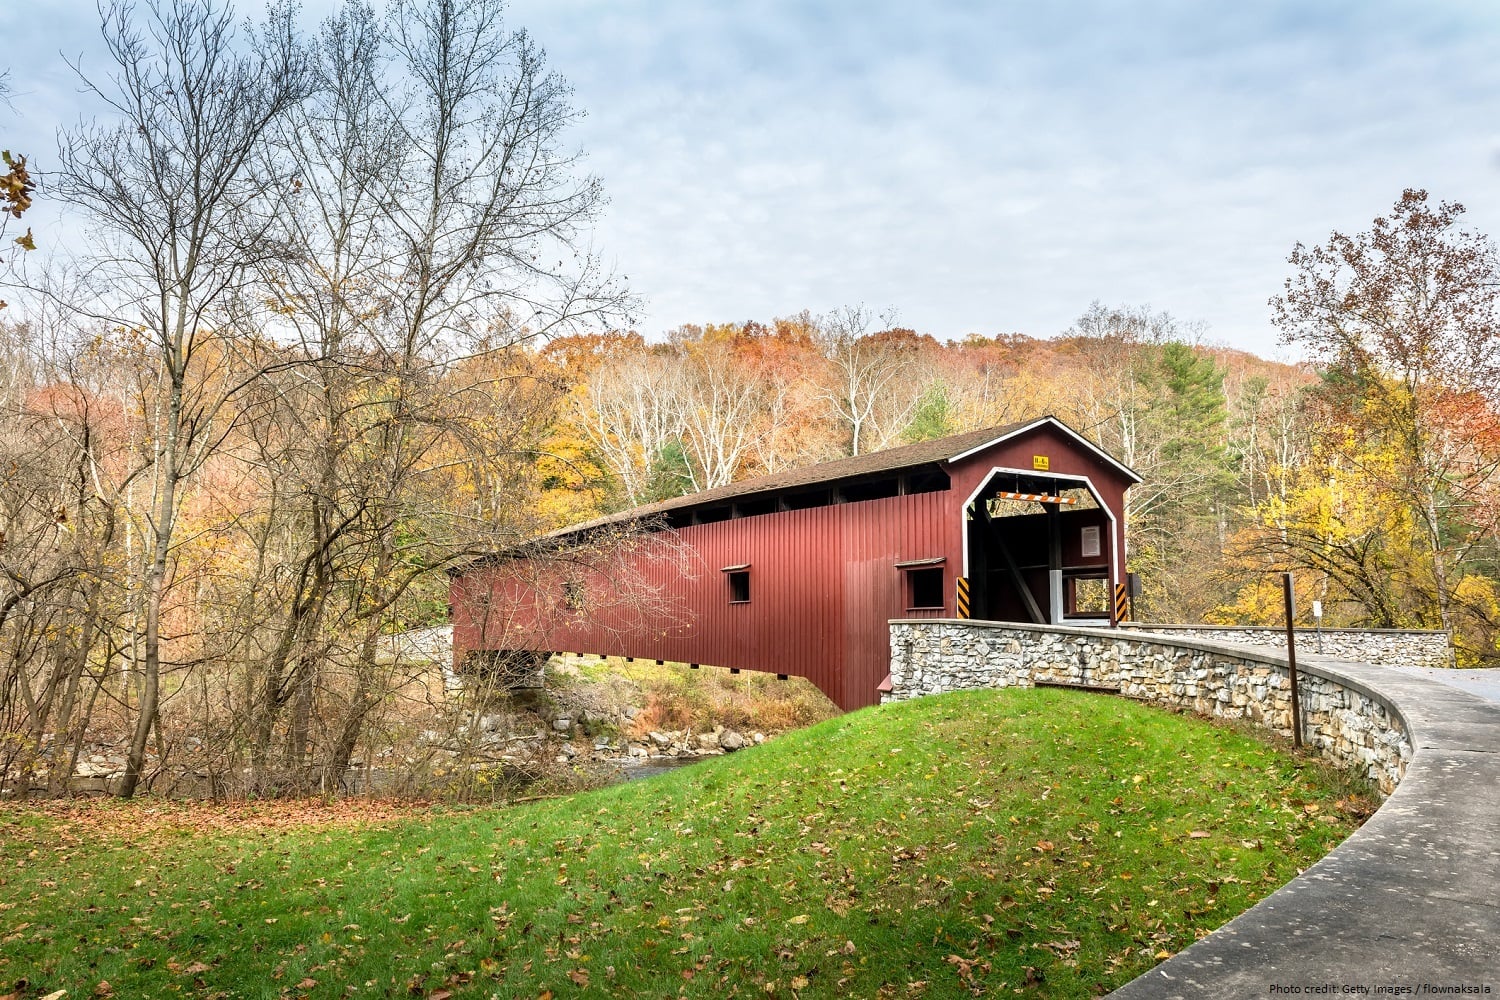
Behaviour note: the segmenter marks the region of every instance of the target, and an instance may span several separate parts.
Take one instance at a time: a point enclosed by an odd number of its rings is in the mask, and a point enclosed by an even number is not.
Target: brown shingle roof
[[[1047,416],[812,465],[736,482],[712,489],[641,506],[566,527],[539,537],[517,548],[493,556],[515,555],[535,545],[556,541],[577,533],[608,525],[655,518],[675,510],[698,507],[709,507],[737,498],[793,491],[800,488],[849,481],[946,462],[1032,426],[1052,422],[1136,481],[1141,481],[1138,476],[1054,417]],[[460,566],[449,570],[451,574],[463,571]]]
[[[638,507],[592,523],[654,516],[685,507],[711,506],[729,500],[758,494],[778,492],[860,478],[909,469],[945,461],[1023,427],[1031,420],[1001,427],[989,428],[821,463],[736,482],[719,487]],[[579,525],[564,530],[573,531],[585,525]]]
[[[543,537],[556,538],[603,525],[655,517],[683,508],[708,507],[730,500],[761,494],[786,492],[800,488],[851,480],[944,462],[1048,418],[1038,418],[821,463],[736,482],[719,487],[638,507],[564,528]]]

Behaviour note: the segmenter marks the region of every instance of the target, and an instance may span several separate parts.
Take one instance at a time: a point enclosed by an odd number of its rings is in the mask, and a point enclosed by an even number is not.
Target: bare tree
[[[899,437],[917,406],[921,395],[908,390],[922,356],[915,335],[894,337],[871,333],[870,328],[877,318],[862,305],[842,308],[820,319],[816,340],[827,365],[826,377],[821,380],[820,394],[847,435],[847,454],[856,455],[888,446]],[[894,324],[894,313],[882,314],[880,321],[887,329]]]
[[[1167,312],[1154,312],[1148,307],[1106,307],[1095,300],[1067,333],[1078,339],[1085,359],[1078,392],[1084,433],[1091,435],[1126,465],[1142,474],[1144,481],[1132,489],[1127,499],[1127,520],[1136,527],[1131,549],[1138,548],[1142,529],[1163,506],[1174,503],[1184,485],[1165,473],[1164,450],[1175,432],[1161,401],[1158,354],[1164,344],[1182,340],[1178,321]]]
[[[655,463],[669,444],[680,440],[685,431],[682,409],[678,403],[680,368],[674,359],[660,352],[630,353],[606,362],[596,369],[574,397],[573,416],[624,492],[629,507],[649,501]]]
[[[769,393],[762,380],[736,357],[733,344],[724,338],[708,338],[678,346],[681,353],[678,406],[683,430],[682,441],[694,490],[705,490],[728,484],[740,474],[753,442],[767,432],[762,423],[766,414]]]
[[[1147,307],[1106,307],[1095,300],[1067,333],[1085,341],[1085,369],[1087,376],[1080,394],[1083,398],[1084,432],[1094,435],[1128,466],[1134,468],[1143,463],[1149,435],[1143,426],[1151,401],[1149,372],[1152,349],[1177,336],[1177,321],[1166,312],[1154,313]]]
[[[113,112],[113,123],[86,125],[61,133],[57,194],[93,220],[96,241],[84,254],[95,278],[95,297],[79,311],[106,324],[141,330],[157,352],[163,400],[154,437],[154,478],[142,643],[143,690],[119,795],[130,798],[140,780],[146,745],[157,716],[160,691],[162,609],[169,584],[180,486],[215,440],[224,387],[200,392],[204,345],[228,332],[244,300],[253,265],[278,249],[268,240],[277,200],[290,184],[266,156],[265,137],[271,124],[305,95],[306,77],[285,10],[276,13],[250,45],[237,39],[231,11],[210,0],[152,0],[141,24],[132,5],[118,0],[103,9],[103,36],[116,69],[107,81],[79,75]]]
[[[0,465],[10,470],[0,478],[0,571],[4,580],[4,597],[0,601],[0,645],[6,652],[0,668],[0,733],[6,756],[0,773],[12,776],[11,793],[26,796],[38,765],[46,762],[49,788],[60,791],[79,754],[93,706],[105,688],[123,597],[117,543],[123,528],[121,490],[129,482],[125,415],[91,383],[89,357],[97,352],[85,347],[75,356],[42,348],[45,338],[32,325],[6,329],[2,359],[9,374],[0,403]]]
[[[506,29],[501,0],[399,0],[387,25],[387,43],[404,84],[396,118],[407,156],[385,175],[402,268],[387,284],[391,317],[404,333],[408,351],[447,333],[458,337],[496,330],[513,339],[569,330],[587,321],[611,322],[629,301],[622,288],[587,249],[584,236],[604,204],[599,179],[579,172],[580,154],[562,144],[567,130],[578,118],[567,82],[545,67],[544,54],[526,32]]]
[[[322,698],[327,732],[320,785],[333,790],[372,710],[400,678],[379,658],[380,640],[417,594],[445,582],[444,567],[525,523],[514,467],[535,455],[541,431],[533,406],[557,390],[537,383],[517,346],[619,312],[626,297],[583,246],[583,233],[603,202],[598,180],[581,174],[561,139],[575,116],[564,81],[546,70],[540,52],[524,33],[508,31],[493,0],[395,4],[383,21],[364,3],[351,2],[324,24],[307,49],[316,88],[273,132],[275,145],[297,166],[298,184],[280,230],[290,254],[268,261],[262,275],[306,362],[289,377],[266,381],[254,428],[268,496],[276,496],[277,518],[262,523],[256,544],[267,564],[294,568],[266,595],[252,739],[258,781],[272,785],[271,740],[285,718],[285,762],[294,782],[303,782],[315,699]]]

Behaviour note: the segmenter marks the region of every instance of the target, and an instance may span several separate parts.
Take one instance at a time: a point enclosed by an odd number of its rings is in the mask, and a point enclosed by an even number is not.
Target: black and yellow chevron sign
[[[970,584],[968,577],[959,576],[956,580],[957,610],[957,617],[967,619],[971,617]]]
[[[1126,584],[1122,582],[1115,584],[1114,592],[1115,610],[1115,621],[1127,621],[1127,591]]]

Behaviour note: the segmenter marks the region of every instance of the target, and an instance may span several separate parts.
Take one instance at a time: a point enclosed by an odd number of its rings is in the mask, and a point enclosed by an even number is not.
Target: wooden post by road
[[[1293,576],[1289,571],[1283,574],[1286,637],[1287,643],[1287,661],[1290,683],[1293,742],[1295,748],[1302,747],[1302,732],[1298,678],[1296,662],[1294,625],[1295,610]]]

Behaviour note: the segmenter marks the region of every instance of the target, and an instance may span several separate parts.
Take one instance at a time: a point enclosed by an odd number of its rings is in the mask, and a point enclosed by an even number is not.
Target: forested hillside
[[[1196,620],[1232,595],[1234,583],[1212,578],[1251,504],[1264,497],[1282,436],[1300,433],[1288,423],[1309,377],[1295,369],[1239,352],[1194,345],[1195,333],[1164,314],[1138,308],[1107,308],[1096,303],[1064,335],[1048,340],[1017,334],[942,343],[909,328],[885,327],[857,308],[819,317],[803,313],[768,321],[681,327],[656,344],[631,334],[572,337],[554,342],[540,353],[571,388],[560,401],[549,451],[577,456],[581,462],[553,479],[545,507],[565,522],[579,517],[581,500],[603,510],[617,509],[787,468],[1053,413],[1137,469],[1146,481],[1129,496],[1131,562],[1148,582],[1141,612],[1157,618]]]
[[[1130,565],[1146,581],[1137,616],[1145,620],[1271,623],[1280,619],[1278,569],[1296,569],[1304,602],[1323,600],[1326,625],[1441,626],[1445,606],[1469,660],[1492,656],[1494,539],[1457,493],[1441,492],[1438,546],[1424,530],[1423,510],[1380,472],[1398,468],[1388,446],[1330,393],[1346,388],[1328,374],[1199,344],[1166,314],[1092,306],[1065,335],[1045,340],[1020,334],[943,343],[905,328],[874,329],[859,311],[677,329],[661,340],[619,332],[534,339],[453,357],[435,351],[322,364],[293,345],[202,337],[203,378],[189,385],[194,398],[216,393],[215,431],[201,442],[183,484],[163,603],[164,678],[177,716],[230,731],[259,769],[304,749],[304,766],[340,770],[390,693],[409,688],[412,671],[381,658],[381,635],[446,620],[446,568],[463,558],[597,515],[779,469],[1051,413],[1100,443],[1144,476],[1130,496]],[[19,739],[82,725],[96,705],[118,712],[135,705],[163,399],[158,367],[129,332],[83,339],[12,321],[6,332],[4,559],[13,586],[4,608],[8,724]],[[1471,413],[1447,433],[1488,428]]]
[[[111,114],[59,131],[59,164],[37,193],[76,214],[88,235],[33,266],[29,228],[0,260],[8,304],[0,324],[0,780],[66,782],[91,722],[107,717],[129,744],[123,795],[190,739],[220,747],[240,790],[334,789],[370,730],[399,699],[440,698],[390,653],[390,634],[446,621],[447,570],[467,559],[608,512],[769,472],[1046,414],[1057,415],[1143,476],[1129,498],[1129,564],[1146,585],[1136,616],[1155,621],[1273,622],[1279,614],[1276,571],[1297,570],[1303,602],[1322,601],[1326,625],[1452,627],[1465,664],[1496,656],[1500,435],[1500,267],[1491,241],[1461,228],[1462,208],[1411,190],[1367,232],[1295,249],[1269,317],[1306,362],[1292,367],[1213,345],[1196,325],[1142,306],[1089,305],[1069,329],[942,341],[859,306],[651,330],[631,329],[632,294],[588,249],[604,194],[565,137],[579,111],[529,35],[506,28],[495,0],[393,6],[384,16],[353,2],[310,32],[283,6],[245,30],[215,4],[107,5],[100,13],[112,69],[82,82]],[[24,158],[8,157],[0,201],[6,222],[36,211]]]

